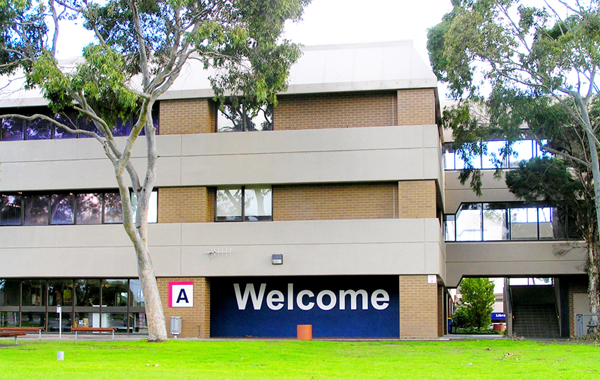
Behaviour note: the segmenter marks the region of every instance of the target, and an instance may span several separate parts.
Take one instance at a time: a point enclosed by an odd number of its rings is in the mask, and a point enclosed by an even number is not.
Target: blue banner
[[[313,337],[382,338],[399,338],[399,276],[319,276],[317,277],[266,277],[214,278],[210,279],[211,297],[211,337],[296,337],[297,325],[304,324],[313,325]]]

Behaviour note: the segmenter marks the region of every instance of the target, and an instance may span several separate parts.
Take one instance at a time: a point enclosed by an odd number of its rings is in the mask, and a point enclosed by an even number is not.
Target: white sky
[[[289,23],[286,27],[286,37],[295,42],[307,45],[313,45],[394,41],[401,40],[413,40],[416,48],[423,60],[428,61],[426,42],[427,29],[439,23],[443,15],[451,10],[450,0],[424,0],[418,1],[396,0],[372,0],[368,1],[348,0],[312,0],[311,4],[305,9],[303,20],[298,23]],[[80,27],[73,25],[69,26],[63,25],[61,31],[61,43],[59,47],[59,57],[63,58],[80,56],[82,47],[92,39],[92,34]]]

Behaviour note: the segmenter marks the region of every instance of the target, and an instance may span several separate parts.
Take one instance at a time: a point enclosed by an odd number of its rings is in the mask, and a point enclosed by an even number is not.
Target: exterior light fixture
[[[281,254],[273,254],[272,257],[272,265],[282,265],[283,263],[283,255]]]

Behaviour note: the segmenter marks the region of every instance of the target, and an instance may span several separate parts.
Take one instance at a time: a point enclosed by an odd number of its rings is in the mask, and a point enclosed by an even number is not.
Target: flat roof
[[[289,86],[285,94],[297,94],[387,90],[437,87],[437,80],[429,66],[418,54],[413,46],[412,40],[390,42],[355,44],[308,46],[302,48],[303,53],[297,63],[290,69]],[[208,98],[214,96],[208,77],[216,72],[212,69],[206,70],[200,61],[191,59],[187,62],[180,75],[173,85],[160,99]],[[5,77],[0,78],[0,107],[34,106],[47,104],[38,90],[23,90],[24,79],[16,76],[10,79]],[[75,65],[82,58],[75,58],[60,61],[67,67]]]

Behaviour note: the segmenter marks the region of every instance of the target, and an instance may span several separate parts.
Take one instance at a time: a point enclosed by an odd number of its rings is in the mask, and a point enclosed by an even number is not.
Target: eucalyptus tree
[[[74,109],[79,117],[94,123],[95,129],[81,128],[68,117],[53,117],[42,114],[27,115],[5,114],[1,118],[43,119],[70,133],[76,133],[93,138],[101,144],[113,167],[122,202],[123,226],[135,249],[148,320],[150,341],[167,340],[166,325],[148,246],[147,217],[150,197],[156,180],[157,144],[152,110],[158,99],[172,86],[189,60],[198,60],[214,73],[210,79],[216,97],[223,98],[227,93],[247,109],[255,109],[265,104],[276,102],[276,94],[285,90],[289,68],[300,56],[300,47],[281,37],[285,21],[299,19],[309,0],[103,0],[0,0],[0,76],[24,74],[27,88],[39,89],[55,114]],[[83,50],[83,61],[71,66],[62,66],[56,57],[60,33],[60,25],[81,19],[85,28],[92,31],[95,37]],[[136,170],[131,162],[132,149],[138,138],[145,140],[147,164],[144,172]],[[131,117],[134,121],[129,136],[123,141],[116,141],[113,129],[118,119]]]
[[[470,179],[472,187],[479,193],[481,189],[481,172],[469,162],[476,154],[487,153],[487,147],[482,141],[494,138],[505,138],[510,143],[496,155],[497,167],[509,156],[516,154],[511,145],[526,133],[540,144],[544,150],[554,155],[555,159],[537,162],[538,167],[560,159],[567,166],[566,173],[583,185],[571,198],[577,198],[589,190],[594,207],[586,232],[590,304],[592,312],[600,313],[599,283],[600,273],[600,256],[598,251],[600,228],[600,168],[598,154],[600,143],[598,136],[598,73],[600,69],[600,4],[598,0],[546,0],[536,7],[520,0],[452,0],[453,10],[444,16],[441,22],[428,31],[428,48],[434,71],[440,80],[448,84],[450,95],[458,101],[456,106],[444,112],[443,123],[454,131],[455,145],[467,162],[466,169],[460,176],[463,183]],[[527,170],[527,165],[519,170]]]

